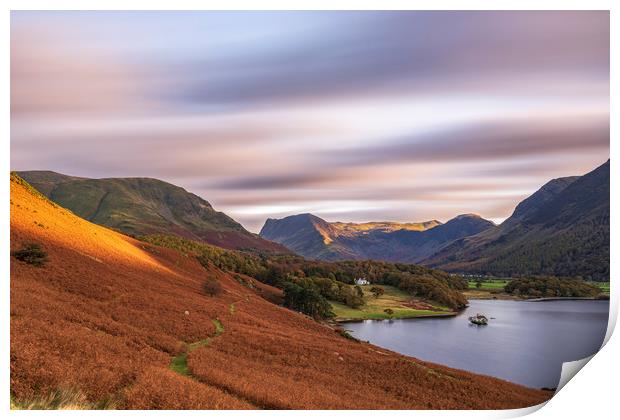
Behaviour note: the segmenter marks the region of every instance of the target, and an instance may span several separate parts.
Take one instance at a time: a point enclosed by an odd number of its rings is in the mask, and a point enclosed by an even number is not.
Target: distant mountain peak
[[[484,219],[479,214],[473,213],[464,213],[466,214],[462,214],[458,215],[452,219],[450,220],[454,220],[473,219]]]
[[[493,224],[477,215],[461,215],[444,224],[436,220],[421,222],[366,222],[362,223],[344,222],[328,222],[312,214],[305,213],[277,219],[268,218],[260,232],[260,236],[279,243],[301,255],[310,258],[330,260],[355,259],[374,259],[407,262],[413,262],[453,240],[485,230]]]
[[[530,215],[554,197],[579,178],[578,176],[572,176],[553,179],[545,184],[533,194],[518,204],[510,218],[505,221],[508,225],[524,220]]]
[[[557,178],[546,183],[537,191],[517,205],[512,215],[501,224],[478,234],[454,242],[422,261],[426,265],[445,270],[475,273],[491,273],[505,276],[539,274],[563,276],[581,276],[587,279],[604,280],[609,279],[610,161],[607,161],[586,175]]]

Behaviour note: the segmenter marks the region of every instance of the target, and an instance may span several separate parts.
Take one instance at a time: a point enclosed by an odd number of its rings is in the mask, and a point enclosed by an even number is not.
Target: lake
[[[342,326],[357,338],[406,355],[460,369],[496,377],[535,388],[556,387],[559,381],[563,362],[581,359],[598,351],[604,339],[608,319],[609,301],[546,301],[542,302],[483,300],[470,300],[470,306],[456,317],[382,321],[345,322]],[[492,318],[487,326],[469,325],[468,316],[482,313]]]

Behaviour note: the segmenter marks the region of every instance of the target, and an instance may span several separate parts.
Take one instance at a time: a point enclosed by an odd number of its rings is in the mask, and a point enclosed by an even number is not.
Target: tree
[[[377,286],[373,286],[370,290],[374,297],[377,298],[384,294],[385,290],[382,288]]]
[[[482,282],[479,280],[478,280],[475,285],[476,285],[476,288],[480,289],[482,286]]]
[[[212,278],[207,278],[203,283],[203,289],[204,293],[212,297],[220,294],[222,290],[222,288],[220,284],[216,279]]]
[[[39,267],[43,265],[47,260],[47,253],[42,249],[41,245],[35,243],[26,244],[22,249],[11,253],[11,255],[17,259],[26,263],[32,265]]]
[[[313,287],[305,287],[301,285],[290,282],[286,282],[284,289],[284,306],[289,308],[306,314],[316,319],[320,319],[332,317],[334,315],[331,310],[331,306],[327,300]]]
[[[341,288],[341,294],[342,302],[346,305],[352,308],[358,308],[365,304],[363,296],[360,296],[358,290],[349,286]]]
[[[403,278],[399,286],[399,288],[419,298],[433,301],[449,307],[454,310],[459,310],[465,307],[467,303],[466,298],[456,290],[450,288],[448,283],[428,275],[415,276],[410,275]]]
[[[394,312],[391,308],[387,308],[383,311],[389,316],[387,317],[391,319],[394,313]]]

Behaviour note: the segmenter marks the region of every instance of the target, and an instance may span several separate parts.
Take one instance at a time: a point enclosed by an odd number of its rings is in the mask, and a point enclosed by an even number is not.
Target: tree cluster
[[[538,297],[545,297],[549,298],[558,297],[597,297],[601,293],[599,288],[582,280],[565,278],[549,277],[539,277],[533,277],[519,278],[511,281],[505,285],[504,290],[508,293],[520,296],[537,298]]]
[[[412,264],[392,263],[372,260],[331,262],[308,260],[296,255],[266,254],[229,250],[177,237],[162,235],[151,235],[140,238],[145,242],[176,249],[196,257],[203,266],[213,265],[223,270],[247,275],[267,284],[283,289],[285,294],[285,305],[314,317],[327,314],[322,309],[327,300],[337,301],[355,309],[365,304],[364,293],[360,287],[354,285],[354,279],[362,277],[368,279],[375,286],[374,295],[381,296],[380,285],[389,285],[397,287],[417,297],[430,300],[455,310],[463,308],[467,301],[460,291],[467,289],[468,283],[462,277]],[[308,299],[307,304],[303,303],[303,299]]]

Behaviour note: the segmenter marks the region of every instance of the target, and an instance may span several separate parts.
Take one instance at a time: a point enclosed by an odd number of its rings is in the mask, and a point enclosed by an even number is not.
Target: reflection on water
[[[609,305],[609,301],[551,301],[541,302],[472,300],[467,310],[453,318],[436,318],[384,321],[368,321],[344,324],[345,328],[358,338],[403,354],[461,369],[497,377],[532,387],[556,387],[559,381],[562,363],[583,358],[595,353],[600,347],[606,332]],[[480,312],[492,318],[487,326],[476,326],[469,324],[467,317]]]

